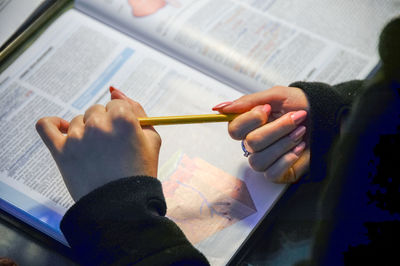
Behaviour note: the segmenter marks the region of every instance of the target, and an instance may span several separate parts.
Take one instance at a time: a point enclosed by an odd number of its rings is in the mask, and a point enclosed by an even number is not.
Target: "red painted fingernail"
[[[305,120],[306,116],[307,116],[307,112],[303,110],[299,110],[301,111],[298,111],[292,114],[291,117],[293,121],[296,125],[298,125]]]
[[[300,156],[301,154],[304,150],[306,146],[305,142],[303,141],[294,148],[293,151],[297,156]]]
[[[127,98],[127,97],[123,92],[119,90],[114,87],[110,86],[110,92],[111,94],[115,93],[119,94],[124,97]]]
[[[306,127],[305,126],[301,126],[297,128],[288,136],[294,141],[297,141],[298,140],[304,135],[306,131]]]
[[[233,103],[230,101],[226,102],[224,102],[217,105],[212,108],[213,111],[217,111]]]

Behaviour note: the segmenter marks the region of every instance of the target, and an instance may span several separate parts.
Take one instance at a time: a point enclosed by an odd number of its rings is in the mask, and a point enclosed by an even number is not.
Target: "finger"
[[[90,119],[90,117],[94,114],[103,113],[103,115],[106,111],[105,107],[103,105],[97,104],[92,106],[88,109],[86,111],[83,118],[83,123],[87,123],[85,122]]]
[[[272,164],[302,141],[302,138],[306,131],[306,129],[304,126],[300,126],[294,131],[290,135],[283,138],[274,143],[267,148],[258,152],[252,153],[249,158],[249,163],[254,170],[259,171],[264,171],[269,168]]]
[[[136,117],[147,117],[147,115],[144,110],[142,106],[137,102],[128,97],[123,93],[119,90],[114,88],[111,90],[111,98],[114,100],[123,100],[129,103]],[[151,134],[158,138],[160,137],[154,128],[155,127],[149,126],[143,126],[142,129],[151,131],[153,133],[149,133]]]
[[[37,121],[36,125],[36,129],[45,144],[52,153],[57,152],[61,150],[67,138],[64,134],[68,131],[69,123],[65,120],[61,118],[57,117],[44,117]]]
[[[296,181],[298,177],[293,166],[300,157],[304,150],[306,146],[305,142],[302,142],[289,152],[284,155],[280,158],[264,172],[265,177],[273,182],[278,183],[292,183]]]
[[[147,117],[147,116],[142,106],[137,102],[128,97],[121,91],[115,88],[111,89],[113,90],[110,89],[111,93],[111,98],[112,100],[116,99],[123,100],[127,101],[132,107],[134,111],[135,115],[137,115],[137,117]]]
[[[255,106],[268,103],[272,108],[272,112],[277,112],[284,111],[285,113],[290,111],[302,109],[308,110],[309,104],[306,96],[302,90],[295,87],[275,86],[271,88],[257,93],[256,93],[243,96],[233,102],[229,104],[222,104],[218,105],[214,108],[218,107],[217,111],[224,113],[241,113],[250,110]]]
[[[121,91],[113,87],[110,87],[110,90],[111,100],[115,99],[119,99],[126,100],[128,97]]]
[[[218,111],[225,113],[241,113],[246,112],[258,105],[262,105],[267,103],[271,105],[272,110],[279,109],[280,105],[286,100],[286,94],[282,93],[286,87],[278,86],[273,87],[273,88],[259,92],[251,94],[245,95],[236,100],[232,103],[228,105],[224,106],[220,109]],[[277,93],[278,89],[280,93]]]
[[[108,110],[115,106],[118,106],[118,101],[123,101],[128,103],[135,116],[140,117],[147,117],[147,116],[142,106],[137,102],[131,99],[115,89],[112,93],[111,97],[112,97],[113,100],[108,103],[106,109]]]
[[[114,99],[107,103],[106,108],[107,112],[113,119],[122,118],[131,121],[135,120],[136,118],[133,108],[130,103],[126,100],[118,99]]]
[[[75,117],[71,120],[70,125],[68,129],[68,137],[76,138],[80,139],[83,138],[85,127],[84,120],[83,122],[84,116],[82,115],[80,115]]]
[[[267,104],[263,105],[254,107],[251,111],[242,114],[237,117],[228,124],[228,131],[231,137],[237,140],[244,139],[248,133],[263,125],[267,122],[271,109],[270,105]]]
[[[295,183],[296,182],[304,175],[309,171],[310,159],[310,149],[305,149],[298,160],[295,162],[293,166],[292,166],[296,174],[297,181],[296,179]]]
[[[249,152],[255,152],[260,151],[266,148],[283,137],[287,135],[296,129],[306,118],[307,112],[303,110],[295,112],[291,112],[252,131],[246,136],[246,148],[249,148]]]
[[[128,97],[123,93],[119,90],[113,87],[110,87],[111,97],[112,100],[124,100],[128,102],[133,110],[134,114],[138,117],[147,117],[147,115],[144,110],[142,106],[137,102]],[[148,137],[151,137],[156,140],[155,143],[158,143],[158,148],[160,147],[161,143],[161,139],[157,131],[151,126],[143,126],[142,128],[146,133]]]

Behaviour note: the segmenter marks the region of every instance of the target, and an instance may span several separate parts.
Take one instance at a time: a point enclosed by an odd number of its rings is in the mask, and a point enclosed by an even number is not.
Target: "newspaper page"
[[[287,85],[295,81],[318,81],[333,84],[353,79],[364,79],[378,63],[377,44],[380,31],[391,18],[400,15],[400,0],[358,0],[354,1],[340,0],[336,1],[322,0],[264,0],[150,0],[146,1],[134,0],[76,0],[77,8],[159,49],[244,92],[262,90],[277,85]]]
[[[82,113],[91,105],[97,103],[104,104],[109,101],[108,86],[113,85],[135,100],[141,103],[149,116],[193,114],[210,113],[213,105],[238,98],[241,93],[100,23],[76,10],[70,10],[58,19],[34,44],[0,75],[0,139],[2,148],[0,152],[0,205],[22,219],[23,213],[30,219],[26,220],[66,244],[59,229],[60,218],[73,203],[51,156],[35,131],[35,123],[40,117],[57,115],[69,120],[74,116]],[[284,191],[285,186],[267,182],[262,175],[252,171],[243,155],[240,143],[229,138],[226,123],[200,124],[155,127],[163,139],[160,158],[159,178],[163,183],[164,192],[169,206],[167,216],[179,225],[193,244],[203,252],[213,265],[225,265]]]

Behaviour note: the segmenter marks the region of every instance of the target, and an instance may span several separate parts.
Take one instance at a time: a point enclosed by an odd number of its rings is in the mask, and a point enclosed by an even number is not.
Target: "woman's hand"
[[[72,198],[76,201],[93,190],[109,182],[120,178],[139,175],[157,176],[158,158],[161,141],[160,137],[153,127],[141,127],[136,117],[145,117],[146,115],[142,107],[137,103],[127,97],[118,90],[113,90],[111,96],[112,100],[105,106],[95,105],[91,107],[82,115],[75,117],[70,123],[58,117],[46,117],[39,120],[36,125],[36,129],[51,153],[63,177]]]
[[[309,103],[303,91],[300,88],[277,86],[270,89],[257,93],[246,95],[232,102],[222,103],[212,109],[224,113],[243,113],[229,123],[229,133],[233,139],[243,140],[246,149],[250,152],[249,161],[252,168],[257,171],[263,172],[268,179],[278,183],[290,183],[295,182],[308,170],[310,154],[307,146],[308,142],[307,138],[305,122],[307,114],[309,110]]]

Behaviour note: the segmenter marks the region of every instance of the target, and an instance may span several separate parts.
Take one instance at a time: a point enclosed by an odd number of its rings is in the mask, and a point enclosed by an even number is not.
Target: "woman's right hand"
[[[121,92],[115,89],[111,94],[111,100],[106,106],[100,105],[94,105],[87,110],[84,115],[76,116],[70,123],[59,117],[46,117],[39,120],[36,125],[36,129],[51,153],[63,177],[65,183],[72,197],[76,201],[93,190],[109,182],[126,177],[142,175],[157,177],[158,158],[161,142],[160,137],[152,126],[141,127],[137,117],[145,117],[146,115],[141,105],[126,96]]]
[[[305,94],[301,89],[293,87],[276,86],[272,88],[261,92],[243,96],[231,103],[224,103],[212,108],[222,113],[242,113],[239,116],[229,123],[228,131],[232,138],[238,140],[243,140],[246,150],[250,152],[249,159],[249,163],[252,168],[257,171],[264,172],[266,178],[277,183],[291,183],[295,182],[308,171],[310,156],[308,134],[306,134],[306,118],[309,111],[309,104]]]

